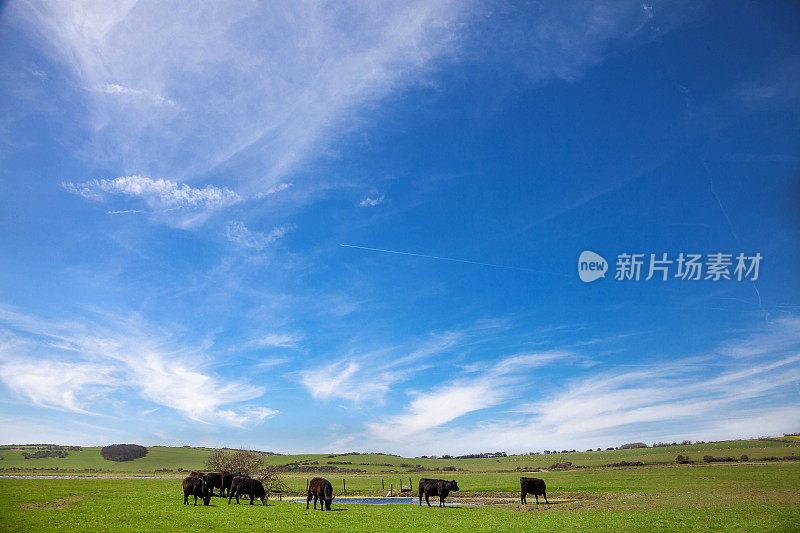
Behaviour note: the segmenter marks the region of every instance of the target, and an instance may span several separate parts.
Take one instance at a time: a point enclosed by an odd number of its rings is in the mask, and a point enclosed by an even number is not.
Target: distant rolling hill
[[[571,462],[573,466],[596,467],[626,461],[639,461],[647,465],[672,464],[679,453],[701,464],[704,455],[733,457],[738,460],[744,453],[750,460],[797,455],[800,459],[800,439],[790,437],[764,440],[742,440],[675,446],[534,455],[523,455],[494,458],[455,459],[451,458],[409,458],[380,454],[302,454],[265,456],[266,463],[273,465],[289,465],[296,472],[337,470],[341,473],[361,471],[367,474],[422,472],[439,469],[476,472],[492,472],[546,468],[556,463]],[[9,474],[18,469],[35,470],[83,471],[88,474],[105,473],[129,473],[179,475],[185,471],[203,469],[206,458],[215,450],[210,448],[152,446],[145,457],[125,462],[116,462],[103,459],[99,447],[85,447],[78,451],[68,450],[65,458],[52,457],[25,459],[22,452],[31,453],[42,448],[37,446],[6,446],[0,446],[0,473]]]

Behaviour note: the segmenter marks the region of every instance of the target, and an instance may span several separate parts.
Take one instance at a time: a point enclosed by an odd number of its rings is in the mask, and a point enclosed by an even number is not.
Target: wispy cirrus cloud
[[[252,347],[283,348],[295,348],[300,340],[302,340],[302,336],[294,334],[288,334],[270,333],[247,342],[245,346]]]
[[[605,2],[579,1],[566,4],[558,3],[486,5],[479,9],[475,20],[482,33],[468,41],[464,53],[505,63],[510,70],[523,73],[531,82],[543,84],[556,80],[571,82],[581,79],[586,71],[602,62],[612,46],[637,38],[648,38],[652,35],[663,35],[682,20],[689,8],[679,1],[668,7],[643,6],[634,2]]]
[[[262,371],[268,370],[281,365],[288,363],[292,359],[284,357],[276,357],[272,358],[268,358],[260,360],[255,367]]]
[[[256,199],[262,199],[274,195],[278,193],[286,190],[292,187],[294,183],[280,183],[272,187],[271,187],[265,191],[260,192],[256,194]]]
[[[504,358],[488,365],[480,370],[474,367],[469,370],[477,377],[465,376],[426,392],[418,392],[403,413],[391,417],[384,421],[366,423],[367,431],[374,437],[381,439],[391,435],[391,439],[399,439],[412,436],[430,429],[442,426],[467,414],[496,406],[519,395],[520,391],[518,385],[523,374],[535,368],[574,358],[575,354],[565,351],[520,354]]]
[[[139,318],[99,317],[94,321],[87,320],[64,322],[47,320],[23,314],[4,306],[0,306],[0,331],[5,341],[0,347],[0,380],[9,390],[41,406],[80,413],[100,412],[111,397],[133,392],[139,399],[174,409],[189,419],[206,423],[218,423],[239,427],[260,422],[279,413],[269,407],[251,403],[263,395],[266,388],[245,382],[222,379],[202,370],[208,365],[208,358],[199,347],[187,347],[176,342],[167,330],[143,324]]]
[[[357,404],[364,401],[382,402],[385,396],[396,384],[406,381],[415,374],[433,366],[450,363],[448,359],[441,356],[475,341],[474,335],[483,330],[503,328],[501,324],[488,325],[484,324],[456,331],[434,332],[420,339],[414,339],[396,346],[386,346],[357,354],[350,354],[330,362],[308,368],[298,373],[299,381],[314,398],[327,399],[343,399]]]
[[[157,104],[176,106],[175,102],[159,95],[143,89],[138,89],[127,87],[117,84],[108,83],[103,86],[102,90],[107,94],[114,94],[145,99]]]
[[[246,248],[250,248],[258,251],[262,251],[285,235],[285,234],[294,229],[295,225],[286,225],[274,228],[267,234],[248,229],[242,221],[231,221],[226,226],[226,236],[228,240]]]
[[[106,393],[119,382],[112,365],[81,363],[70,364],[54,360],[28,360],[9,357],[7,353],[8,346],[0,347],[0,381],[10,390],[16,394],[30,399],[34,404],[51,409],[60,409],[85,414],[90,414],[86,406],[90,398],[103,398]]]
[[[170,175],[191,176],[227,162],[244,153],[267,155],[265,172],[241,184],[251,193],[272,186],[338,136],[340,126],[352,127],[365,106],[418,81],[442,58],[452,53],[458,29],[469,8],[466,3],[447,0],[434,2],[417,0],[396,4],[351,1],[334,3],[298,2],[259,4],[237,0],[220,9],[215,6],[187,6],[145,0],[110,3],[39,2],[9,7],[9,15],[56,64],[63,65],[84,91],[90,104],[89,127],[95,134],[96,158],[109,154],[142,172],[156,172],[151,163],[168,164]],[[174,158],[179,149],[190,157]]]
[[[670,436],[684,435],[688,438],[731,438],[728,428],[735,427],[751,436],[775,432],[777,416],[764,402],[786,391],[795,394],[800,372],[800,322],[789,316],[756,331],[741,333],[707,356],[683,358],[669,362],[610,369],[602,365],[586,370],[557,389],[537,383],[535,368],[563,361],[570,352],[551,352],[510,357],[483,368],[475,378],[457,377],[417,396],[403,412],[384,420],[367,423],[365,438],[402,447],[409,437],[426,440],[432,451],[463,452],[480,449],[520,450],[520,442],[529,449],[597,444],[626,438],[659,440]],[[515,403],[501,415],[462,426],[452,423],[464,415],[492,407],[499,408],[511,400]],[[800,422],[800,407],[781,407],[784,428],[793,427]],[[443,440],[470,444],[449,446],[445,451],[439,443]],[[519,401],[530,396],[537,397],[535,401]],[[732,350],[738,344],[743,350]]]
[[[421,394],[410,403],[404,413],[390,417],[386,421],[366,423],[367,431],[374,437],[383,439],[390,435],[392,439],[403,439],[443,425],[469,413],[495,406],[505,399],[501,390],[488,380],[480,380],[460,381]]]
[[[314,398],[328,399],[339,398],[358,403],[363,401],[370,400],[380,401],[390,389],[391,385],[397,382],[400,378],[385,371],[377,371],[366,366],[362,362],[352,359],[344,359],[321,368],[305,370],[300,373],[300,382]],[[362,379],[364,373],[369,374],[369,379]]]
[[[31,41],[73,78],[89,104],[88,125],[96,145],[91,157],[109,159],[143,173],[165,172],[188,180],[222,164],[235,165],[237,157],[256,156],[264,162],[265,171],[237,181],[250,195],[278,185],[302,163],[319,156],[366,118],[364,110],[390,95],[426,80],[444,63],[474,58],[507,64],[536,83],[579,79],[586,70],[602,62],[611,45],[641,35],[648,27],[657,28],[660,36],[679,20],[681,8],[652,8],[624,2],[581,2],[577,4],[497,5],[446,0],[387,3],[352,1],[331,3],[295,2],[260,4],[243,1],[229,2],[224,9],[141,0],[107,3],[36,0],[8,5],[6,16],[29,36]]]

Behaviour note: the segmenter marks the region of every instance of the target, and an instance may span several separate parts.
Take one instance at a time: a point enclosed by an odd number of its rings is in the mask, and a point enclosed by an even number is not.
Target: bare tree
[[[267,494],[277,492],[288,492],[288,487],[283,478],[282,472],[277,466],[267,466],[262,468],[255,477],[261,482],[267,492]]]
[[[206,469],[219,472],[224,472],[249,475],[254,476],[260,471],[265,468],[265,459],[262,453],[248,450],[215,450],[206,460]]]

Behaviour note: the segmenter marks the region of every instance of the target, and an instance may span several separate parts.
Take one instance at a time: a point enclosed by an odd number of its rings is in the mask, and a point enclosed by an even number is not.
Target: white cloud
[[[256,365],[257,368],[261,370],[268,370],[277,366],[283,365],[291,360],[290,358],[280,357],[273,358],[268,358],[260,360]]]
[[[105,84],[102,89],[106,94],[116,94],[130,96],[147,99],[154,103],[175,106],[176,104],[171,100],[143,89],[135,89],[116,84]]]
[[[409,405],[405,413],[391,417],[387,421],[368,423],[366,426],[369,432],[377,438],[391,440],[407,438],[429,429],[441,426],[466,414],[497,405],[505,398],[500,390],[489,380],[478,380],[463,383],[457,382],[417,396]]]
[[[292,187],[294,185],[291,183],[280,183],[276,185],[263,192],[256,193],[256,199],[262,199],[269,196],[276,194]]]
[[[300,382],[315,398],[331,399],[338,398],[357,403],[365,401],[381,402],[394,384],[404,381],[414,374],[436,363],[429,360],[454,348],[470,334],[469,330],[457,332],[444,332],[434,333],[422,340],[415,340],[402,346],[386,347],[361,355],[348,355],[332,362],[314,366],[299,372]]]
[[[252,407],[236,411],[223,409],[217,411],[216,416],[229,426],[236,426],[240,427],[256,425],[269,418],[276,416],[280,411],[264,407]]]
[[[544,352],[520,354],[504,358],[494,365],[489,371],[490,375],[500,376],[517,372],[523,372],[530,369],[547,365],[557,361],[563,361],[577,358],[574,353],[566,351],[544,351]]]
[[[49,360],[22,360],[8,357],[8,353],[3,350],[0,355],[4,359],[0,363],[0,380],[8,389],[21,396],[26,397],[39,406],[88,414],[86,408],[87,400],[96,396],[102,396],[116,381],[112,367],[94,364],[80,363],[72,364]]]
[[[602,62],[610,47],[638,36],[649,28],[658,27],[657,35],[664,35],[687,8],[678,2],[669,9],[659,10],[659,17],[654,17],[653,10],[633,2],[606,2],[580,1],[566,3],[555,2],[508,4],[499,9],[489,3],[475,20],[474,36],[466,45],[466,52],[485,60],[506,62],[509,71],[521,71],[534,83],[548,83],[555,79],[571,82],[581,79],[586,71]]]
[[[374,191],[372,194],[363,198],[359,204],[360,206],[365,207],[372,207],[376,206],[380,204],[384,201],[385,196],[383,194],[379,195]]]
[[[289,231],[295,228],[292,224],[274,228],[267,234],[249,230],[242,221],[232,221],[227,224],[226,229],[226,236],[230,241],[245,247],[261,251],[282,237]]]
[[[730,341],[723,344],[719,351],[720,354],[740,359],[747,359],[779,354],[797,347],[798,341],[798,332],[800,332],[800,318],[794,317],[783,317],[773,321],[767,330],[752,332],[743,338]]]
[[[456,379],[451,383],[437,387],[431,391],[416,394],[416,398],[409,404],[404,413],[391,417],[387,421],[366,423],[367,431],[377,439],[392,441],[409,437],[441,426],[469,413],[496,406],[520,394],[519,382],[522,374],[526,371],[566,359],[575,358],[572,353],[555,351],[511,356],[490,365],[477,377],[468,379]]]
[[[762,105],[766,103],[783,103],[796,101],[800,92],[800,67],[796,62],[790,61],[775,68],[771,68],[764,74],[760,80],[741,84],[734,90],[734,94],[739,100],[751,105]]]
[[[271,333],[259,338],[247,342],[247,346],[254,347],[266,347],[289,348],[295,348],[301,339],[300,336],[289,334],[281,334]]]
[[[236,192],[226,188],[210,185],[200,188],[194,188],[185,184],[181,184],[168,180],[133,175],[108,179],[93,179],[82,183],[62,182],[62,186],[68,191],[88,199],[99,201],[107,200],[107,196],[121,196],[143,200],[153,209],[159,210],[184,208],[208,210],[213,210],[235,205],[243,200]]]
[[[369,378],[365,379],[360,373],[366,369],[358,361],[351,360],[343,360],[322,367],[305,370],[300,373],[300,382],[310,393],[315,398],[328,399],[339,398],[358,403],[371,400],[380,401],[397,378],[389,372],[373,372],[366,368]]]
[[[107,403],[110,396],[131,391],[144,400],[174,409],[195,421],[240,426],[259,422],[278,412],[263,406],[250,404],[263,395],[266,388],[239,380],[225,380],[204,371],[208,359],[200,348],[186,348],[172,339],[169,330],[143,324],[138,318],[106,317],[96,321],[64,322],[44,320],[19,313],[0,305],[0,333],[7,340],[0,348],[0,379],[8,389],[42,406],[83,413],[100,410]]]

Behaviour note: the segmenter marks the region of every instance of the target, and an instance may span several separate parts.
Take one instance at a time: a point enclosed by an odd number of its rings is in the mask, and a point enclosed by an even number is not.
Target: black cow
[[[440,496],[440,507],[445,507],[444,500],[451,491],[458,491],[459,489],[456,480],[448,481],[436,479],[421,478],[419,482],[419,505],[422,505],[423,494],[426,502],[430,507],[429,496]]]
[[[235,477],[250,478],[248,475],[242,474],[222,473],[222,486],[220,492],[221,497],[225,496],[227,489],[227,493],[230,497],[231,485],[232,481]]]
[[[313,497],[314,503],[314,508],[316,511],[318,499],[320,502],[320,510],[331,510],[331,503],[334,498],[332,484],[327,479],[316,477],[310,481],[307,496],[307,510],[309,507],[309,503]]]
[[[204,480],[200,478],[189,476],[183,480],[182,484],[184,495],[184,504],[188,505],[189,496],[194,496],[194,504],[196,507],[198,496],[202,498],[203,505],[208,506],[210,501],[211,494]]]
[[[259,480],[246,477],[237,476],[232,479],[228,503],[230,504],[232,498],[235,496],[237,505],[240,497],[250,496],[250,505],[253,505],[255,499],[261,500],[263,505],[267,505],[268,496],[262,484]]]
[[[544,480],[535,478],[520,477],[521,493],[521,503],[526,505],[526,494],[532,494],[535,496],[537,505],[538,505],[538,495],[543,495],[547,504],[550,504],[546,497],[546,485]]]
[[[213,488],[222,488],[222,476],[220,473],[210,472],[211,473],[206,473],[204,478],[206,483],[211,494],[213,497]]]

